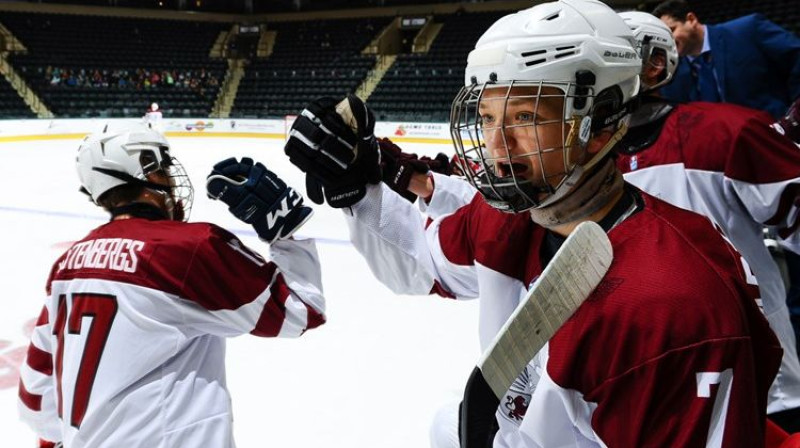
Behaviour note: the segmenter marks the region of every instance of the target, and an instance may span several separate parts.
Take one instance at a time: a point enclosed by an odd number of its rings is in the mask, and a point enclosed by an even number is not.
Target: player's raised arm
[[[188,286],[199,300],[208,302],[208,308],[214,310],[222,322],[237,323],[244,325],[239,329],[261,336],[299,336],[308,329],[314,328],[325,322],[319,260],[313,240],[295,240],[290,237],[312,216],[313,209],[303,204],[303,197],[262,164],[247,158],[240,160],[229,158],[216,164],[207,179],[207,190],[209,197],[224,202],[235,217],[252,226],[261,240],[270,244],[271,261],[268,262],[229,233],[217,228],[209,239],[209,245],[202,248],[194,258],[190,275],[195,276],[197,284],[203,284],[204,272],[215,268],[219,276],[231,280],[201,287]],[[254,283],[238,281],[244,278],[252,278]],[[251,290],[245,288],[247,284],[258,285]]]
[[[285,150],[292,163],[306,173],[308,197],[318,203],[327,202],[331,207],[344,209],[352,240],[356,248],[366,259],[377,278],[397,293],[426,294],[436,292],[446,296],[473,297],[477,296],[477,286],[471,262],[459,263],[447,254],[447,246],[454,246],[454,252],[469,251],[455,233],[448,233],[445,241],[440,239],[439,222],[435,222],[426,228],[422,216],[408,201],[382,182],[379,145],[374,135],[374,116],[362,101],[351,94],[342,101],[323,97],[310,103],[294,123]],[[455,225],[466,231],[468,216],[462,216]]]

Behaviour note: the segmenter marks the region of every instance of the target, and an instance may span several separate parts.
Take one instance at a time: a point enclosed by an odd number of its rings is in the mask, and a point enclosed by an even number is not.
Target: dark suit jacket
[[[707,25],[713,63],[724,101],[766,111],[776,118],[784,115],[792,101],[800,96],[800,38],[770,21],[760,14],[753,14],[716,25]],[[697,92],[687,57],[682,57],[673,81],[660,90],[667,99],[683,102],[702,100]]]

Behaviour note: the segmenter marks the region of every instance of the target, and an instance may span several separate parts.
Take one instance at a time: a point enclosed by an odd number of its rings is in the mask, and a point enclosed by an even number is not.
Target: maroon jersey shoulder
[[[608,234],[614,250],[614,260],[604,280],[568,323],[556,335],[551,342],[552,376],[563,386],[589,392],[606,379],[615,377],[647,361],[679,348],[693,345],[708,339],[747,337],[750,333],[748,314],[759,313],[754,299],[758,296],[758,288],[746,283],[739,255],[705,217],[678,208],[643,193],[645,209],[623,222]],[[614,356],[590,356],[598,350],[614,352]]]
[[[605,278],[575,314],[551,339],[547,370],[554,382],[563,388],[579,391],[584,400],[597,404],[592,426],[609,446],[703,446],[711,429],[713,412],[719,412],[714,404],[723,400],[704,392],[703,381],[723,385],[717,391],[732,390],[726,409],[725,446],[755,446],[764,440],[758,429],[763,423],[767,391],[778,370],[782,354],[780,346],[755,302],[757,288],[746,283],[739,256],[705,218],[643,194],[647,207],[609,232],[615,258]],[[678,415],[679,426],[663,423]]]
[[[800,152],[792,142],[772,128],[773,119],[764,112],[731,104],[695,102],[676,106],[666,120],[656,141],[650,146],[635,155],[620,155],[616,163],[624,173],[659,165],[682,163],[688,169],[725,173],[727,177],[751,183],[769,183],[795,178],[800,167]]]
[[[440,243],[444,254],[450,262],[462,265],[470,265],[476,262],[509,276],[524,281],[526,270],[526,260],[533,258],[538,265],[538,256],[544,229],[532,222],[529,213],[504,213],[488,205],[481,195],[476,194],[471,203],[444,219],[439,233]]]
[[[151,221],[144,219],[127,219],[110,222],[94,230],[82,240],[73,244],[55,264],[51,280],[67,280],[75,278],[96,278],[147,287],[195,301],[210,309],[220,309],[238,305],[220,297],[230,297],[235,303],[237,295],[253,297],[263,290],[271,279],[274,267],[246,247],[231,233],[211,223],[187,223],[171,221]],[[243,281],[249,277],[261,280],[257,282]]]

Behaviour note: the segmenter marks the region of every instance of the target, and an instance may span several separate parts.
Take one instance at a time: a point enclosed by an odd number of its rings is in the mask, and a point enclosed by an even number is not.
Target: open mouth
[[[510,163],[506,162],[499,162],[496,164],[497,174],[500,177],[508,177],[512,176],[512,174],[516,177],[523,177],[528,173],[529,169],[528,165],[522,163],[514,162]]]

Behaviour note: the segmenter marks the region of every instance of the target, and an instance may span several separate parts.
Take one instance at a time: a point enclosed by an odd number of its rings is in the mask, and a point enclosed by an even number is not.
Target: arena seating
[[[464,83],[464,72],[466,57],[482,33],[495,21],[507,13],[464,13],[434,18],[443,23],[443,27],[427,54],[401,54],[368,100],[368,104],[376,111],[378,120],[386,120],[437,121],[444,122],[448,121],[451,104],[456,94]]]
[[[226,71],[226,61],[208,58],[209,51],[220,32],[233,24],[166,20],[4,12],[0,20],[30,51],[26,54],[12,54],[8,60],[57,117],[111,116],[116,117],[141,116],[152,101],[158,102],[166,117],[205,117],[210,113]],[[266,118],[298,113],[309,100],[324,95],[339,97],[356,89],[375,62],[374,56],[361,55],[361,50],[394,18],[382,18],[315,21],[269,22],[267,28],[278,32],[273,53],[269,58],[252,60],[246,67],[232,111],[231,117]],[[461,13],[434,17],[444,25],[427,54],[400,54],[368,100],[380,121],[447,121],[452,100],[462,85],[466,57],[481,34],[505,12]],[[800,11],[795,0],[710,0],[697,3],[697,13],[705,23],[715,23],[759,11],[788,29],[800,34]],[[4,80],[0,80],[0,117],[33,116]],[[147,87],[145,79],[152,81],[154,71],[160,80]],[[168,72],[174,78],[170,86],[164,79]],[[658,1],[649,1],[646,6],[650,10]]]
[[[0,75],[0,119],[36,118],[36,116],[19,95],[4,77]]]
[[[375,62],[375,57],[362,55],[361,51],[391,19],[386,18],[273,23],[268,23],[268,29],[278,31],[273,52],[269,58],[255,61],[246,68],[245,76],[240,83],[237,96],[231,116],[240,117],[278,117],[299,113],[310,100],[324,95],[340,97],[349,92],[354,92]]]
[[[232,24],[65,15],[4,12],[0,20],[29,50],[27,54],[15,54],[9,60],[57,117],[106,116],[120,117],[142,115],[152,101],[159,102],[166,116],[206,116],[210,113],[226,69],[226,61],[209,59],[209,51],[220,31],[229,28]],[[168,85],[167,77],[172,77],[174,82]],[[60,80],[53,80],[58,73]]]

